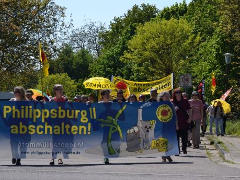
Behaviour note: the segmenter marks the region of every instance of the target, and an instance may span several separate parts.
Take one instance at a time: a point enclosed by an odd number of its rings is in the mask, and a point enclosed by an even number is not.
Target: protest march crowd
[[[122,90],[118,90],[116,98],[113,99],[110,94],[111,90],[106,89],[100,91],[100,97],[98,101],[95,94],[85,95],[76,95],[73,100],[74,102],[79,103],[92,103],[96,102],[101,103],[120,103],[127,102],[131,103],[138,102],[151,102],[170,101],[175,108],[175,112],[177,117],[176,124],[176,131],[178,143],[179,153],[187,154],[187,148],[192,146],[195,149],[199,149],[200,142],[200,136],[204,136],[206,132],[207,122],[209,116],[209,124],[210,134],[214,134],[213,133],[212,129],[214,121],[216,126],[216,135],[219,136],[219,135],[224,136],[225,130],[225,123],[226,119],[221,102],[217,102],[213,105],[207,105],[202,99],[197,91],[193,91],[189,100],[188,95],[179,88],[177,88],[171,92],[167,92],[157,93],[157,89],[151,89],[149,98],[145,95],[141,95],[138,97],[132,93],[127,100],[125,99]],[[48,102],[46,101],[55,102],[72,102],[64,94],[64,90],[62,84],[56,84],[53,88],[54,97],[50,97],[50,99],[48,99],[43,96],[39,96],[33,99],[33,91],[29,89],[25,91],[24,88],[19,86],[14,88],[14,98],[10,99],[10,101],[35,101]],[[12,164],[21,165],[21,160],[18,149],[20,147],[11,147],[12,153]],[[173,162],[172,158],[169,156],[163,156],[162,159],[163,162]],[[50,166],[55,164],[54,160],[57,156],[53,156],[50,162]],[[104,163],[109,165],[109,159],[104,157]],[[59,165],[63,164],[63,160],[61,158],[57,160]]]

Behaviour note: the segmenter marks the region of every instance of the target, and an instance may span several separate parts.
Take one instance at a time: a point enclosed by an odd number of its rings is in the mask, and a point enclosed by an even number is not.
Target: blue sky
[[[176,2],[180,3],[184,0],[55,0],[56,4],[63,6],[67,8],[66,11],[67,19],[69,20],[70,19],[70,15],[72,15],[73,23],[75,27],[78,27],[90,21],[93,21],[105,23],[107,26],[109,25],[111,20],[116,16],[120,16],[127,12],[128,9],[132,9],[130,8],[135,4],[139,5],[143,3],[147,3],[156,5],[157,8],[161,10],[165,7],[170,6]],[[192,0],[186,0],[187,4],[188,3]]]

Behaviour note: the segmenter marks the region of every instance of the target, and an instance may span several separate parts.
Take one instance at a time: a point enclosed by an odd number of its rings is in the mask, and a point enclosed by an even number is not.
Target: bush
[[[53,91],[52,91],[55,84],[62,84],[64,89],[64,94],[70,99],[74,97],[77,89],[77,86],[74,80],[72,80],[66,73],[62,73],[60,74],[53,74],[43,78],[43,82],[42,82],[40,78],[37,87],[37,89],[41,90],[43,89],[43,92],[50,92],[51,95],[53,95]],[[42,84],[43,84],[43,88],[42,88]]]
[[[237,120],[233,121],[235,120],[229,120],[231,121],[227,121],[226,124],[226,134],[229,135],[240,136],[240,120]]]

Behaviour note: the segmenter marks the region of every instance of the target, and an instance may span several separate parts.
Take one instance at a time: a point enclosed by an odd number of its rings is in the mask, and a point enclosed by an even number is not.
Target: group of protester
[[[122,90],[119,90],[115,99],[111,99],[110,90],[101,90],[101,99],[97,103],[105,103],[118,102],[116,103],[128,102],[132,103],[137,102],[153,102],[168,101],[173,104],[177,119],[176,122],[176,132],[178,141],[179,153],[187,154],[187,147],[193,146],[193,148],[198,149],[200,144],[200,127],[202,130],[202,135],[204,136],[206,129],[207,124],[206,121],[207,117],[207,113],[209,114],[210,124],[210,134],[212,134],[212,125],[214,121],[216,124],[216,134],[224,136],[224,129],[223,122],[224,114],[221,102],[216,103],[218,104],[208,106],[201,100],[200,100],[198,92],[193,91],[189,101],[186,93],[181,91],[181,89],[175,89],[171,96],[169,92],[163,92],[159,94],[157,93],[157,89],[152,89],[150,92],[150,97],[147,101],[146,96],[142,95],[141,94],[137,99],[137,95],[131,94],[128,99],[124,99],[124,94]],[[55,84],[53,88],[54,97],[48,100],[43,97],[36,98],[39,101],[62,102],[69,102],[68,97],[64,96],[63,86],[59,84]],[[34,93],[30,90],[25,91],[23,87],[15,87],[14,92],[15,98],[13,98],[9,101],[35,101],[32,97]],[[89,95],[78,95],[74,97],[74,102],[85,103],[91,103],[96,102],[94,93]],[[19,147],[12,147],[12,164],[21,165],[21,150],[15,150]],[[163,156],[162,159],[163,163],[167,161],[172,162],[172,158],[169,156]],[[56,156],[52,156],[52,160],[50,161],[50,165],[54,165],[55,163]],[[105,164],[109,164],[109,158],[104,159]],[[62,159],[58,159],[58,164],[63,164]],[[181,140],[181,152],[180,149],[180,138]],[[219,131],[219,125],[220,127],[220,134]]]

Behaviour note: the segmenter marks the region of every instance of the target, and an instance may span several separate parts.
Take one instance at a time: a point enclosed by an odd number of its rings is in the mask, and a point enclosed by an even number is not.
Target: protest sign
[[[150,94],[151,89],[156,88],[158,93],[164,92],[165,91],[169,91],[173,89],[173,74],[170,74],[170,75],[159,80],[146,82],[139,82],[126,80],[119,77],[114,77],[113,80],[113,84],[115,85],[116,89],[112,91],[112,94],[116,94],[116,91],[120,88],[117,88],[119,85],[120,84],[122,85],[120,86],[125,88],[121,88],[124,92],[131,92],[127,94],[134,94],[137,96],[139,96],[141,94],[145,95]]]
[[[179,153],[178,150],[176,134],[176,117],[174,109],[170,102],[138,103],[95,103],[91,104],[75,103],[58,103],[54,102],[48,103],[21,101],[23,102],[0,102],[0,157],[12,159],[12,155],[18,158],[54,158],[58,157],[69,158],[92,157],[96,156],[113,157],[140,156],[157,153],[164,155],[174,155]]]

